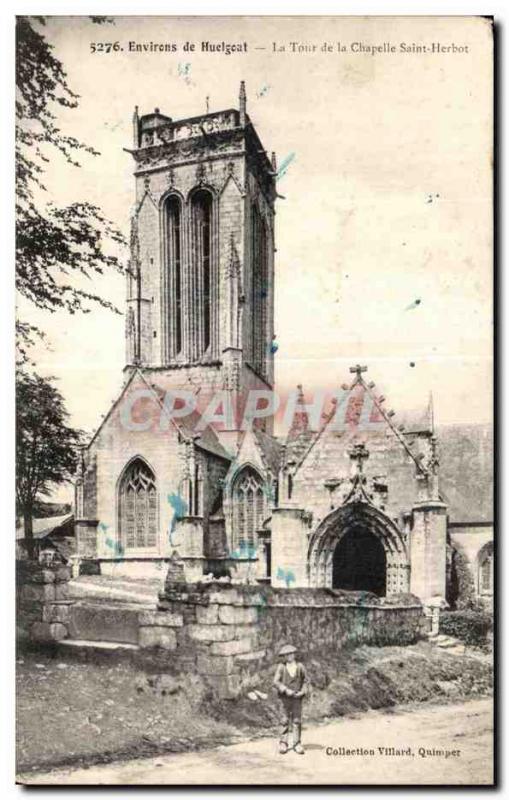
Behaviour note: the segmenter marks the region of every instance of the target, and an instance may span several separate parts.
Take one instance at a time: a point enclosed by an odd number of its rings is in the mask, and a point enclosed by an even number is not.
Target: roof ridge
[[[403,435],[392,421],[392,416],[394,416],[395,412],[385,412],[382,406],[372,389],[364,380],[359,374],[354,382],[362,385],[371,398],[376,408],[389,426],[398,440],[415,463],[418,469],[424,474],[428,474],[429,472],[421,463],[421,462],[415,455],[407,443]]]

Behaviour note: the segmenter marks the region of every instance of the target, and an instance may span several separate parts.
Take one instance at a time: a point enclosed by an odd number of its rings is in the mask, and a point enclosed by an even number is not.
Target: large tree
[[[82,436],[81,432],[68,426],[68,415],[62,395],[54,385],[52,379],[46,379],[19,369],[17,373],[16,440],[16,464],[17,470],[16,493],[17,508],[24,520],[24,533],[29,555],[33,557],[33,530],[32,523],[33,513],[41,497],[48,496],[56,485],[72,479],[76,466]]]
[[[59,129],[57,113],[59,108],[77,108],[79,98],[68,85],[66,71],[44,35],[45,18],[18,17],[16,24],[16,215],[16,271],[18,291],[39,308],[54,312],[62,308],[69,312],[88,311],[95,302],[116,311],[114,306],[92,290],[88,291],[73,280],[75,276],[93,277],[102,274],[105,269],[121,269],[119,258],[111,250],[111,246],[125,243],[121,233],[103,215],[98,207],[87,202],[75,202],[63,208],[42,200],[45,191],[44,176],[48,163],[57,154],[69,163],[79,168],[79,154],[100,155],[97,151]],[[44,334],[32,324],[19,320],[17,326],[19,359],[23,363],[27,358],[27,352],[35,336]],[[94,17],[91,22],[104,22],[105,18]]]

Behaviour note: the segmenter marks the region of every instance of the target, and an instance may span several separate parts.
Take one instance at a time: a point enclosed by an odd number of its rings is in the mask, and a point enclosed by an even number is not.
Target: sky
[[[79,170],[53,157],[47,171],[48,198],[61,205],[78,200],[94,203],[128,235],[134,188],[132,157],[123,149],[132,146],[132,111],[137,104],[142,114],[157,108],[174,119],[205,113],[207,96],[211,112],[237,106],[240,79],[246,81],[248,112],[266,149],[290,164],[278,184],[276,228],[276,385],[284,392],[301,382],[308,396],[316,389],[339,386],[350,378],[349,366],[361,362],[396,412],[425,406],[432,390],[437,423],[490,422],[492,411],[492,74],[490,25],[481,18],[414,17],[258,18],[117,17],[113,25],[94,25],[87,17],[50,18],[44,32],[64,64],[71,88],[81,96],[78,109],[58,111],[58,125],[102,153],[97,158],[84,156]],[[46,330],[51,349],[39,347],[35,354],[39,373],[57,377],[74,425],[93,432],[119,391],[124,363],[124,317],[96,308],[88,315],[46,314],[19,300],[18,315]],[[95,280],[94,290],[124,309],[125,278],[111,273]],[[201,42],[247,44],[247,53],[200,53]],[[129,52],[129,43],[176,43],[177,52]],[[123,52],[92,52],[91,43],[120,41]],[[432,44],[456,48],[457,52],[415,52]],[[292,52],[291,41],[306,45],[306,52]],[[195,42],[196,52],[183,52],[185,42]],[[365,52],[373,44],[386,52]],[[323,53],[324,42],[333,49]]]

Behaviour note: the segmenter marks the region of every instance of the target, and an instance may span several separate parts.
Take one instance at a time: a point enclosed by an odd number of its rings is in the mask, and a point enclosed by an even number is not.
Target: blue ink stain
[[[276,353],[279,347],[274,338],[269,345],[269,352],[272,354]]]
[[[251,559],[256,557],[257,551],[256,546],[252,544],[245,542],[241,542],[239,546],[236,550],[231,552],[231,557],[234,559],[249,558]]]
[[[179,494],[168,494],[167,497],[168,502],[174,510],[173,516],[170,522],[168,533],[170,544],[173,544],[172,539],[172,535],[175,529],[177,522],[185,516],[187,511],[187,504]]]
[[[101,530],[105,533],[110,526],[102,522],[100,522],[98,526]]]
[[[186,63],[180,62],[178,65],[177,72],[178,76],[182,77],[187,85],[192,85],[192,82],[190,78],[191,63],[187,62]]]
[[[292,570],[284,570],[280,567],[278,567],[276,575],[277,579],[284,580],[287,588],[290,588],[291,583],[295,581],[295,576]]]
[[[256,98],[260,98],[266,95],[270,88],[271,88],[269,84],[264,84],[260,90],[260,91],[256,93]]]
[[[285,174],[288,168],[295,157],[295,152],[292,152],[285,158],[279,167],[277,171],[276,180],[281,179]]]
[[[362,605],[367,601],[368,597],[368,593],[364,591],[362,591],[360,592],[360,596],[359,601],[361,606]]]
[[[275,496],[274,487],[272,483],[266,483],[263,487],[263,491],[269,503],[273,503]]]
[[[124,553],[124,549],[122,543],[118,541],[114,541],[109,537],[105,539],[105,543],[109,548],[113,550],[115,556],[122,557]],[[108,527],[110,526],[105,526]]]

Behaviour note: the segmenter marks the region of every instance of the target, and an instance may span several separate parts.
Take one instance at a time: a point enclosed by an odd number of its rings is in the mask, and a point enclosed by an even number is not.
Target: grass
[[[279,721],[278,702],[271,687],[272,669],[259,675],[259,688],[267,692],[268,700],[255,702],[244,696],[231,700],[216,700],[199,677],[191,675],[145,674],[128,661],[116,663],[104,659],[99,663],[53,657],[48,653],[28,651],[19,655],[17,667],[18,769],[22,772],[54,766],[77,765],[106,762],[116,759],[213,747],[219,744],[274,733]],[[448,702],[490,694],[492,686],[492,668],[488,661],[448,654],[426,643],[408,647],[362,647],[345,651],[335,658],[306,662],[313,689],[305,707],[305,719],[314,721],[355,714],[371,708],[389,708],[402,704],[431,701]]]

